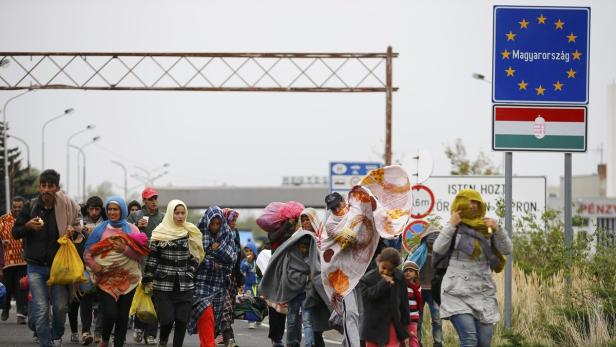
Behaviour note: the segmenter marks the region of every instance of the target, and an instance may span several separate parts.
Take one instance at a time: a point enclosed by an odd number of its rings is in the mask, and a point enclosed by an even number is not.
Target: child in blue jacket
[[[253,242],[249,241],[244,247],[245,258],[241,261],[240,269],[245,279],[244,288],[244,292],[246,295],[250,295],[255,298],[257,297],[257,286],[256,259],[258,253],[256,245]],[[256,326],[257,316],[248,311],[246,314],[246,318],[249,323],[249,328],[253,330]]]

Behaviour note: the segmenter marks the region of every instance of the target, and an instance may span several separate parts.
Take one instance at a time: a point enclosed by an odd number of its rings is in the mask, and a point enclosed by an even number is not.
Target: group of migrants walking
[[[129,203],[119,196],[89,198],[83,208],[60,190],[60,175],[54,170],[42,171],[39,181],[39,197],[31,201],[13,197],[11,211],[0,218],[0,234],[3,246],[0,267],[7,292],[1,319],[8,320],[12,297],[16,301],[17,323],[28,324],[41,347],[62,346],[66,316],[69,316],[72,344],[122,347],[131,326],[134,342],[164,346],[182,347],[186,332],[198,335],[201,346],[237,347],[232,324],[236,318],[247,320],[252,330],[268,315],[269,337],[274,347],[325,346],[323,333],[334,328],[344,336],[344,346],[422,346],[421,326],[426,305],[432,319],[432,346],[443,346],[441,319],[449,319],[458,334],[461,346],[490,346],[495,325],[500,318],[492,272],[503,271],[505,255],[512,253],[512,243],[495,219],[486,218],[486,205],[477,191],[462,190],[453,201],[451,218],[442,230],[432,225],[418,237],[417,247],[403,260],[399,240],[409,221],[412,204],[410,181],[405,171],[399,166],[389,166],[372,171],[344,197],[337,192],[325,196],[326,216],[321,219],[317,210],[292,202],[269,204],[256,221],[267,232],[268,240],[258,249],[252,241],[241,246],[236,224],[239,212],[214,206],[207,209],[196,225],[187,221],[188,206],[180,200],[170,200],[164,213],[158,206],[158,192],[147,186],[142,193],[143,206],[134,201]],[[47,284],[54,275],[52,268],[63,238],[68,238],[75,247],[83,263],[85,280],[69,285]],[[153,318],[134,313],[135,302],[144,297],[153,302]],[[78,316],[82,321],[78,332]]]

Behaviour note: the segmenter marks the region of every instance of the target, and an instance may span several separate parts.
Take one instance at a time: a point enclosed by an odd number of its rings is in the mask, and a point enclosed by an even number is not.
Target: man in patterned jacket
[[[0,319],[5,322],[8,318],[11,307],[11,297],[16,300],[17,324],[25,324],[27,313],[27,290],[20,288],[19,282],[26,274],[26,263],[23,256],[23,240],[15,240],[12,236],[12,229],[15,223],[17,217],[21,211],[25,202],[24,198],[19,196],[12,199],[11,212],[0,217],[0,237],[4,251],[4,268],[0,270],[4,274],[2,282],[5,286],[7,290],[7,294]]]

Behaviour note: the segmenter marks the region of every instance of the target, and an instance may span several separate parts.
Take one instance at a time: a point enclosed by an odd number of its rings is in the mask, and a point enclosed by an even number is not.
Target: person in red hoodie
[[[417,332],[417,328],[420,315],[419,314],[420,308],[423,307],[423,303],[419,278],[419,268],[417,264],[412,261],[405,261],[403,268],[403,272],[407,281],[407,288],[410,317],[410,323],[408,327],[409,339],[409,347],[419,347],[420,345]]]

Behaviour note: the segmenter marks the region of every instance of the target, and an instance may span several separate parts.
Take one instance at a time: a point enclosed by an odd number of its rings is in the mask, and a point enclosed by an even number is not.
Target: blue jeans
[[[287,346],[300,346],[301,338],[301,328],[303,323],[305,346],[314,346],[314,334],[312,326],[312,309],[304,308],[303,303],[306,297],[305,293],[301,293],[290,301],[288,303],[287,326]]]
[[[32,307],[31,311],[34,317],[34,325],[41,347],[48,347],[52,346],[52,340],[61,339],[64,333],[65,328],[65,324],[68,308],[68,297],[69,295],[67,286],[55,285],[50,287],[46,284],[50,276],[50,267],[33,265],[28,265],[27,267],[29,288],[32,294],[32,299],[31,303]],[[52,317],[51,326],[49,315],[50,305],[52,309]]]
[[[443,343],[442,323],[440,317],[440,309],[438,304],[433,299],[432,295],[431,290],[427,289],[422,289],[422,296],[424,303],[428,305],[431,314],[432,328],[433,343],[434,347],[442,347]],[[422,336],[422,327],[424,307],[420,308],[420,313],[418,325],[418,338],[421,346]]]
[[[494,325],[481,323],[470,314],[451,315],[450,320],[458,335],[460,340],[460,347],[490,347],[494,329]]]

